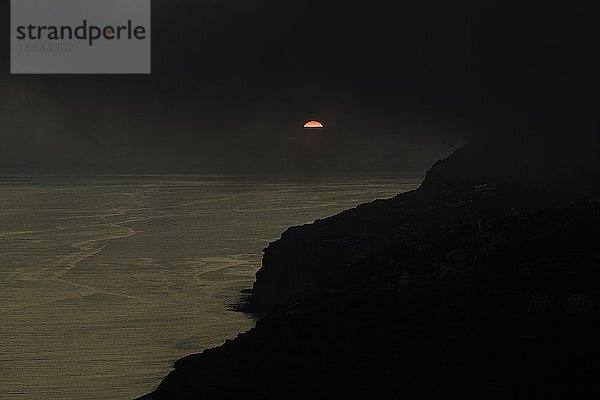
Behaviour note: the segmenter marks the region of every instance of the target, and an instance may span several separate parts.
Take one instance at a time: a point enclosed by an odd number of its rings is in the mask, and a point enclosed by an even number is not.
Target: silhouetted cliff
[[[287,398],[300,399],[348,397],[398,398],[417,395],[424,398],[447,398],[453,395],[476,395],[488,398],[559,396],[581,396],[600,393],[600,389],[592,373],[598,354],[596,319],[600,297],[600,256],[596,242],[600,214],[597,163],[584,152],[568,154],[558,146],[536,153],[531,145],[517,148],[489,142],[466,146],[448,158],[435,164],[419,189],[387,200],[378,200],[309,225],[291,228],[265,250],[262,267],[259,271],[247,309],[264,314],[255,328],[218,348],[184,358],[147,399],[232,398],[236,396],[253,399]]]
[[[518,221],[529,220],[531,214],[569,203],[584,202],[598,195],[598,173],[596,164],[562,151],[555,145],[540,155],[536,146],[515,147],[514,143],[485,142],[465,146],[446,159],[435,163],[418,190],[397,196],[392,199],[375,201],[312,224],[288,229],[279,240],[271,244],[265,251],[262,267],[258,273],[251,305],[257,310],[268,310],[275,305],[293,299],[297,300],[319,293],[363,286],[378,277],[387,280],[388,274],[394,271],[400,273],[406,268],[415,269],[420,275],[429,269],[417,265],[430,262],[435,253],[436,262],[442,264],[446,255],[452,252],[475,256],[474,252],[489,247],[489,240],[498,240],[507,233],[496,231],[500,219],[504,217],[503,223],[519,230]],[[514,221],[507,219],[506,214],[519,215]],[[464,235],[470,235],[470,241],[466,241]]]

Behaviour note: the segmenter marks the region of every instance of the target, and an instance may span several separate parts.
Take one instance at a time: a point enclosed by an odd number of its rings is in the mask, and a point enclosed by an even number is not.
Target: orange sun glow
[[[324,128],[324,126],[321,122],[314,120],[310,120],[312,121],[309,121],[304,124],[304,128]]]

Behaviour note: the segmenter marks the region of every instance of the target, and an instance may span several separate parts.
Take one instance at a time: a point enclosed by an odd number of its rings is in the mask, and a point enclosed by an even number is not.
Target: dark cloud
[[[593,38],[599,36],[589,2],[502,2],[421,0],[408,2],[313,0],[213,1],[153,1],[153,74],[149,76],[8,76],[8,57],[3,58],[0,82],[0,120],[4,144],[0,153],[0,169],[43,169],[170,172],[351,170],[421,168],[446,151],[473,136],[508,131],[593,131],[598,83]],[[305,137],[298,127],[307,118],[323,118],[329,127],[320,138]],[[8,40],[4,40],[2,54],[8,55]]]

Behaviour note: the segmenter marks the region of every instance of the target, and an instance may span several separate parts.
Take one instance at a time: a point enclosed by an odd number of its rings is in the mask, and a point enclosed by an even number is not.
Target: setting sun
[[[306,128],[324,128],[324,125],[320,122],[315,120],[311,120],[311,121],[306,122],[303,127]]]

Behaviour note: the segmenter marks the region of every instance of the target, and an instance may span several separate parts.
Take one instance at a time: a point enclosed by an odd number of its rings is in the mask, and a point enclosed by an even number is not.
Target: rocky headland
[[[435,398],[474,395],[484,398],[581,398],[600,395],[600,385],[594,372],[599,355],[600,253],[598,246],[600,215],[600,176],[593,149],[586,147],[571,153],[558,145],[538,152],[534,144],[514,145],[487,142],[468,145],[433,166],[418,189],[387,200],[378,200],[304,226],[290,228],[265,249],[263,263],[244,311],[260,315],[255,328],[216,348],[181,359],[154,392],[142,400],[179,399],[310,399],[355,398],[396,399],[406,397]]]

